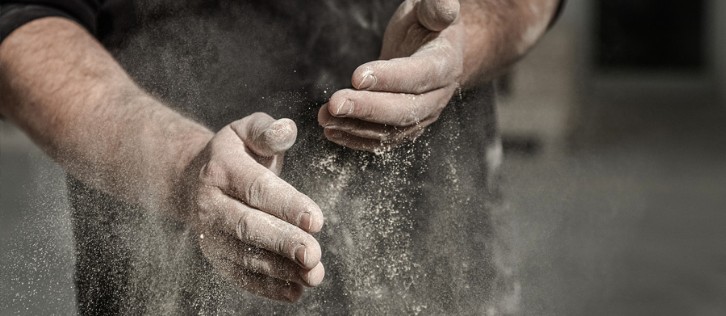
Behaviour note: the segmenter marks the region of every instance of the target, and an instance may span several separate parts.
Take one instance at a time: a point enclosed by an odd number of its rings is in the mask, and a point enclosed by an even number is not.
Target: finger
[[[225,230],[234,234],[243,243],[267,250],[298,263],[301,266],[310,270],[319,264],[321,256],[321,249],[316,239],[303,230],[267,213],[252,208],[232,198],[223,195],[218,197],[214,206],[220,208],[219,211],[226,213],[225,222]]]
[[[326,129],[337,130],[345,132],[351,135],[363,138],[375,140],[386,143],[399,143],[406,140],[414,138],[419,135],[424,128],[434,122],[438,116],[432,117],[425,120],[418,124],[406,127],[397,127],[364,121],[359,119],[341,118],[333,117],[327,110],[327,103],[320,108],[318,116],[319,124]]]
[[[366,151],[378,154],[391,150],[399,144],[391,143],[385,143],[377,140],[367,139],[355,136],[342,131],[329,129],[325,129],[324,134],[327,139],[339,145],[347,147],[356,150]]]
[[[358,67],[354,72],[352,78],[352,86],[359,90],[394,92],[420,94],[450,85],[455,82],[462,72],[461,57],[453,54],[458,54],[447,41],[438,38],[434,44],[429,43],[410,57],[398,58],[387,60],[381,60],[369,62]]]
[[[321,230],[324,220],[323,215],[318,205],[306,195],[298,191],[292,186],[278,177],[275,173],[251,159],[237,159],[237,153],[222,147],[218,148],[214,147],[213,150],[222,152],[218,155],[232,155],[223,159],[218,159],[205,165],[201,172],[201,177],[207,179],[214,179],[213,185],[220,188],[225,194],[243,201],[253,207],[299,227],[308,232],[317,232]],[[223,133],[235,133],[230,130],[219,132],[220,137],[228,137]]]
[[[245,244],[228,234],[216,234],[211,236],[208,235],[200,240],[200,244],[204,250],[206,256],[211,260],[225,260],[233,262],[244,270],[286,281],[294,282],[308,286],[317,286],[322,282],[325,272],[323,265],[320,263],[311,269],[305,269],[290,260],[263,249],[253,247]]]
[[[422,0],[418,3],[417,10],[417,15],[420,23],[430,31],[438,32],[441,31],[453,23],[459,15],[460,5],[458,0]]]
[[[264,157],[271,157],[283,153],[293,145],[296,139],[297,133],[297,129],[295,124],[292,120],[283,118],[283,119],[276,120],[264,113],[257,112],[231,124],[230,126],[253,152],[258,155]]]
[[[228,277],[237,282],[237,284],[253,294],[264,297],[280,301],[285,301],[293,303],[298,301],[302,296],[304,290],[303,286],[297,283],[285,281],[249,272],[244,271],[240,269],[236,269],[230,273]]]
[[[244,270],[232,261],[212,261],[212,266],[222,275],[229,279],[240,287],[256,295],[266,297],[274,300],[290,302],[297,302],[302,295],[304,290],[303,286],[297,283],[282,280]]]
[[[351,90],[346,89],[335,92],[331,97],[328,104],[328,112],[335,117],[354,118],[370,122],[401,127],[415,125],[439,113],[447,104],[453,93],[453,88],[441,88],[422,95]]]
[[[379,141],[357,137],[338,130],[324,129],[324,134],[327,139],[339,145],[347,147],[356,150],[366,151],[376,153],[381,153],[392,149],[393,145],[383,143]]]
[[[299,192],[293,187],[279,178],[270,171],[264,169],[259,172],[250,172],[242,176],[240,181],[235,182],[233,191],[238,195],[244,196],[244,200],[251,206],[261,210],[310,232],[317,232],[321,230],[323,223],[323,215],[318,205],[305,195]]]
[[[395,148],[406,141],[415,139],[422,135],[425,129],[421,129],[411,130],[405,137],[401,137],[391,141],[384,141],[357,136],[352,133],[340,130],[325,128],[324,133],[327,139],[335,143],[352,149],[366,151],[376,153],[382,153]]]

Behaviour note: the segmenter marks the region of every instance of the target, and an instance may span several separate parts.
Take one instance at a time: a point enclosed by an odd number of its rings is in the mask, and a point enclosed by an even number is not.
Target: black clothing
[[[72,19],[79,23],[99,38],[104,38],[113,31],[122,32],[134,24],[133,6],[131,1],[125,0],[0,0],[0,43],[15,29],[32,20],[43,17],[56,16]],[[549,25],[551,27],[561,15],[566,0],[560,0],[555,13]],[[298,4],[298,10],[305,10],[306,4]]]

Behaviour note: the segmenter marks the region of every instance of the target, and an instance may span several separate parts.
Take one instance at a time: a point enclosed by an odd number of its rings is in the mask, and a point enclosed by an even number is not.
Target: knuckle
[[[273,173],[266,170],[259,172],[251,178],[251,179],[247,184],[245,195],[246,202],[253,206],[257,207],[263,203],[265,199],[265,195],[274,177],[275,177]]]
[[[199,193],[197,197],[194,201],[194,205],[199,212],[200,216],[205,216],[206,213],[207,215],[212,208],[213,210],[213,205],[206,193],[203,192],[203,191]]]
[[[255,121],[264,119],[265,120],[269,120],[273,119],[271,116],[266,113],[257,111],[259,112],[255,112],[247,116],[250,119]]]
[[[222,133],[226,130],[228,130],[235,135],[239,136],[239,131],[245,128],[247,124],[252,116],[253,115],[249,115],[245,117],[237,120],[224,127],[218,134],[218,135]]]
[[[355,107],[354,112],[353,111],[355,117],[360,117],[366,119],[374,119],[376,118],[378,113],[377,112],[375,106],[367,105],[363,106],[359,106]]]
[[[259,251],[246,252],[242,260],[242,264],[248,269],[254,272],[264,274],[269,274],[273,269],[272,264],[262,256],[261,256]]]
[[[253,283],[252,282],[251,274],[248,271],[240,269],[235,269],[231,267],[224,270],[226,275],[233,280],[240,286],[245,289],[249,289]]]
[[[261,173],[256,176],[252,178],[252,179],[247,185],[247,189],[245,195],[246,202],[252,205],[257,205],[260,199],[261,194],[264,189],[263,180],[263,174]]]
[[[271,262],[264,260],[254,260],[251,264],[253,271],[264,275],[268,275],[272,274],[272,271],[274,271],[274,266]]]
[[[215,185],[219,184],[226,174],[225,169],[222,165],[222,163],[216,160],[210,160],[201,167],[199,174],[199,178],[204,184]]]
[[[284,254],[289,257],[294,258],[294,253],[290,253],[293,251],[288,251],[288,248],[292,248],[293,247],[288,247],[288,241],[284,238],[277,238],[275,241],[274,248],[275,252],[282,254]]]
[[[199,209],[203,211],[201,211],[197,213],[197,216],[199,223],[196,224],[200,225],[197,228],[205,227],[214,226],[216,221],[215,216],[210,212],[204,211],[206,209]]]
[[[219,204],[219,197],[211,192],[210,187],[205,187],[199,191],[193,201],[193,205],[196,211],[196,217],[198,221],[195,225],[201,225],[197,228],[217,228],[223,222],[222,217],[223,212],[220,211]]]
[[[235,233],[237,237],[241,240],[246,241],[253,242],[257,241],[255,237],[250,232],[253,227],[253,218],[250,212],[243,212],[240,217],[235,228]]]
[[[288,258],[295,259],[295,251],[299,245],[304,245],[304,239],[300,237],[298,233],[293,230],[293,226],[287,223],[279,223],[285,227],[281,229],[281,233],[277,235],[273,242],[273,246],[272,250],[279,254],[283,255]]]
[[[403,38],[411,39],[415,39],[422,38],[426,39],[431,38],[430,33],[430,31],[428,30],[422,25],[418,23],[413,23],[406,28],[405,32],[406,36]]]

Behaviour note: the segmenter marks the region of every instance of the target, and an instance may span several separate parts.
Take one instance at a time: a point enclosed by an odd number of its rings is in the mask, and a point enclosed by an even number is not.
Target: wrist
[[[189,131],[188,137],[177,146],[178,151],[174,156],[173,167],[169,175],[171,185],[167,202],[167,211],[174,218],[187,222],[194,208],[193,203],[193,196],[194,188],[203,159],[202,156],[205,148],[214,135],[211,131],[198,125],[198,128]]]
[[[559,0],[529,0],[518,2],[499,3],[486,0],[462,0],[462,12],[461,21],[465,29],[465,40],[467,44],[464,54],[464,68],[466,72],[462,81],[462,86],[471,86],[491,81],[506,72],[508,68],[527,53],[541,37],[545,32],[553,16],[557,10]]]
[[[189,182],[194,179],[189,176],[189,170],[195,159],[203,150],[214,134],[204,126],[185,117],[169,108],[160,101],[138,88],[124,103],[134,105],[135,113],[128,116],[131,121],[138,121],[138,124],[129,124],[136,127],[137,132],[130,135],[132,139],[127,139],[125,147],[133,147],[122,151],[133,151],[140,158],[137,162],[138,176],[139,181],[135,184],[129,183],[130,189],[135,192],[136,197],[131,197],[132,201],[136,201],[144,208],[151,211],[159,211],[174,219],[184,219],[189,209],[188,204],[184,199],[189,191],[187,187]]]

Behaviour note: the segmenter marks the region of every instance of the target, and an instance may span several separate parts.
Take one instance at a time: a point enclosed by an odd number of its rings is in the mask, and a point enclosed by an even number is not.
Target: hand
[[[189,167],[189,203],[194,211],[190,218],[200,235],[199,243],[203,253],[215,269],[247,291],[276,300],[295,301],[302,295],[303,286],[317,286],[323,281],[324,269],[321,263],[321,247],[311,234],[320,231],[324,222],[322,212],[313,201],[277,176],[282,166],[283,153],[294,144],[297,131],[295,123],[288,119],[275,120],[266,114],[256,113],[225,127],[216,134]]]
[[[461,84],[464,59],[464,40],[465,29],[459,20],[459,0],[406,0],[395,12],[385,32],[380,60],[361,65],[354,72],[352,78],[353,89],[346,89],[335,92],[327,104],[322,106],[318,114],[318,121],[325,129],[326,138],[338,144],[357,150],[378,151],[387,149],[420,136],[426,127],[437,120],[440,114]]]

